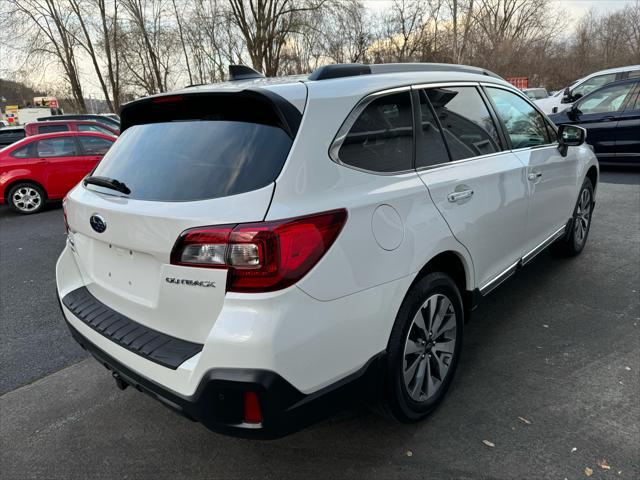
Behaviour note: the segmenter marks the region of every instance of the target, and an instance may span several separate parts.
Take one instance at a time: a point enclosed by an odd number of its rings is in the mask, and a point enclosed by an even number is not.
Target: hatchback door
[[[467,248],[473,260],[477,284],[483,293],[488,292],[514,270],[522,254],[525,241],[528,187],[524,165],[513,153],[502,150],[502,142],[493,118],[476,86],[455,86],[419,89],[422,127],[422,143],[418,143],[416,166],[436,206],[444,217],[456,238]],[[447,149],[453,161],[448,162]]]
[[[276,179],[287,157],[295,134],[282,124],[281,118],[266,100],[237,95],[217,96],[192,95],[160,97],[135,104],[123,110],[123,133],[91,175],[116,180],[127,186],[129,194],[91,184],[81,184],[69,194],[66,207],[77,262],[89,292],[112,309],[148,327],[185,340],[203,343],[224,304],[227,269],[186,266],[171,263],[171,253],[181,233],[190,228],[214,225],[232,225],[263,220],[269,207]],[[93,228],[91,220],[100,217],[102,228]]]

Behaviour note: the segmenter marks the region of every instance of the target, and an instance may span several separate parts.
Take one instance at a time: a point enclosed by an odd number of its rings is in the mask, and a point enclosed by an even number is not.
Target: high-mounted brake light
[[[169,103],[178,102],[183,100],[183,96],[179,95],[170,95],[168,96],[162,96],[152,99],[152,103],[158,104],[159,103]]]
[[[267,292],[285,288],[295,283],[307,274],[332,245],[346,222],[348,212],[344,209],[284,220],[234,225],[227,225],[197,228],[184,231],[174,246],[171,256],[171,263],[175,265],[228,269],[227,282],[227,290],[235,292]]]

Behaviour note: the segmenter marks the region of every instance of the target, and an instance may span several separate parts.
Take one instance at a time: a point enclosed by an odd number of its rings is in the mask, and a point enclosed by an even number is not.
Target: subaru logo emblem
[[[93,230],[97,232],[98,233],[102,233],[106,230],[107,226],[107,224],[103,217],[98,214],[93,214],[90,218],[90,224]]]

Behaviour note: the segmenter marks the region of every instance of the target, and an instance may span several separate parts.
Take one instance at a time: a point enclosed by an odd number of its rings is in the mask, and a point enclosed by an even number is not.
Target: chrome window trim
[[[418,90],[432,88],[447,87],[470,86],[478,86],[482,83],[475,81],[460,81],[456,82],[437,82],[413,85],[411,86],[412,90]]]
[[[510,150],[510,151],[514,153],[528,151],[534,150],[538,150],[552,148],[556,149],[558,146],[558,142],[553,142],[555,143],[540,145],[541,146],[530,147],[526,147]]]
[[[442,82],[422,83],[391,88],[370,93],[360,99],[348,115],[340,127],[329,148],[329,157],[334,163],[360,172],[382,176],[389,176],[400,175],[412,172],[422,172],[457,164],[488,158],[508,152],[513,153],[527,151],[534,149],[557,147],[558,142],[532,147],[527,147],[516,149],[506,149],[491,153],[407,170],[388,172],[382,172],[355,167],[341,161],[338,154],[340,148],[350,129],[364,109],[372,101],[381,96],[411,90],[411,91],[431,88],[469,86],[484,88],[488,87],[499,88],[517,95],[534,108],[551,127],[558,129],[539,108],[525,95],[514,87],[488,81],[466,81],[448,82]]]
[[[416,171],[420,172],[444,167],[451,166],[472,161],[480,160],[504,154],[511,151],[507,150],[502,150],[500,151],[491,153],[472,157],[467,158],[443,163],[416,168]]]

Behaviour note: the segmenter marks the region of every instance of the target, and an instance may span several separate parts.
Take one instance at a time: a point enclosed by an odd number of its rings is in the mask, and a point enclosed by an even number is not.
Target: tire
[[[12,209],[17,212],[23,214],[33,214],[42,210],[46,202],[46,196],[44,190],[39,186],[33,183],[28,182],[24,182],[15,185],[11,188],[7,196],[7,202]]]
[[[401,422],[412,423],[421,420],[434,410],[442,400],[453,379],[460,355],[463,335],[464,313],[461,295],[455,283],[448,275],[441,273],[430,273],[413,285],[404,299],[397,316],[390,338],[387,350],[387,363],[382,410],[388,415]],[[420,372],[424,375],[420,384]],[[422,329],[421,318],[424,325],[427,329]]]
[[[585,178],[579,194],[567,234],[560,239],[553,247],[554,252],[562,256],[576,256],[581,253],[585,246],[590,229],[594,204],[593,187],[590,178]]]

